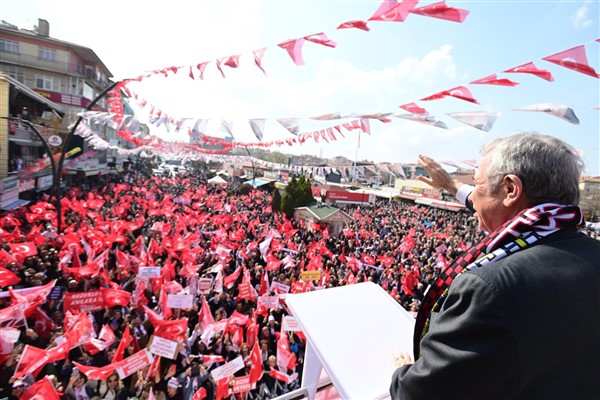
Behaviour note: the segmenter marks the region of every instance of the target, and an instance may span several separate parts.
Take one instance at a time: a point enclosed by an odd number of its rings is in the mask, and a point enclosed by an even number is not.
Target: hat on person
[[[269,315],[268,320],[266,321],[270,322],[275,321],[275,319],[273,315]]]
[[[175,377],[171,377],[173,378],[170,378],[167,384],[168,387],[177,388],[179,387],[179,383],[177,379]]]
[[[25,384],[23,380],[15,380],[12,385],[13,388],[22,387],[20,386],[25,386]]]

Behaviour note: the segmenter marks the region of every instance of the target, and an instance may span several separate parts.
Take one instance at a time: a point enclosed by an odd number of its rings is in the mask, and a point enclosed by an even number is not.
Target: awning
[[[255,178],[244,182],[245,184],[249,184],[251,185],[255,188],[263,186],[268,184],[273,181],[266,181],[259,178]]]
[[[2,79],[6,80],[18,91],[36,101],[44,104],[64,116],[65,110],[60,106],[41,95],[18,81],[9,76],[5,74],[1,74]]]
[[[42,147],[43,145],[40,141],[36,141],[18,138],[13,138],[9,136],[9,141],[19,145],[25,146],[36,147]]]
[[[25,205],[29,204],[29,201],[27,200],[18,199],[18,200],[14,202],[9,204],[2,208],[2,210],[7,211],[13,210]]]

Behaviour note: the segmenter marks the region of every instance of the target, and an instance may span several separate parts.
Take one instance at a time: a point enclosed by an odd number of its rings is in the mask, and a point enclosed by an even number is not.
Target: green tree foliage
[[[310,180],[303,175],[302,174],[298,180],[294,175],[288,183],[283,195],[281,202],[281,212],[285,213],[288,218],[292,218],[294,213],[294,209],[298,207],[303,207],[315,202],[312,193]]]
[[[271,207],[273,212],[281,212],[282,201],[282,197],[278,188],[275,188],[272,197]]]

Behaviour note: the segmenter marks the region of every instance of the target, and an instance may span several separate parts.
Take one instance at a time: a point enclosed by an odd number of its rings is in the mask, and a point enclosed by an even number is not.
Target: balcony
[[[61,74],[76,75],[86,79],[87,82],[93,83],[102,90],[109,86],[110,82],[98,79],[92,74],[86,74],[87,71],[81,70],[80,65],[78,71],[78,65],[72,63],[56,62],[40,59],[39,57],[30,55],[7,52],[0,52],[0,63],[10,64],[47,71]]]

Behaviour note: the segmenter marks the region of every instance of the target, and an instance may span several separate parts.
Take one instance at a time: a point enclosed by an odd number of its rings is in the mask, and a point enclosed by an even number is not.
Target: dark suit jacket
[[[458,399],[462,400],[525,399],[600,399],[600,242],[573,231],[561,231],[541,240],[534,245],[486,267],[459,275],[451,285],[448,295],[439,313],[432,315],[430,330],[421,342],[421,357],[414,365],[401,367],[394,373],[390,390],[393,399]]]

